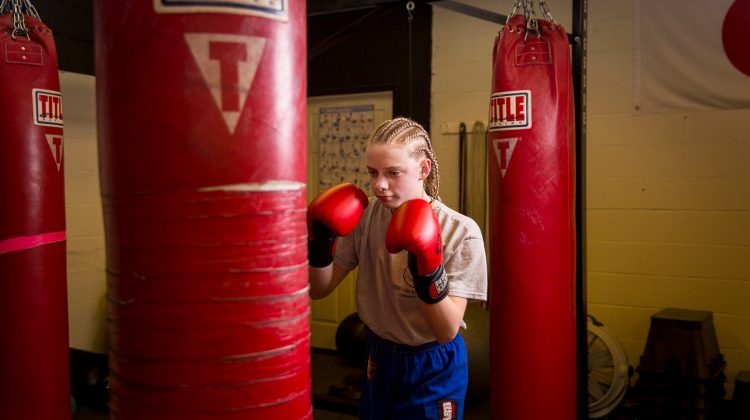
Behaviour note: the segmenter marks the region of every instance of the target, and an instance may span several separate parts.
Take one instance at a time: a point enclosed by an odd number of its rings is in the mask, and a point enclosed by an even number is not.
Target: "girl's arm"
[[[468,299],[455,296],[449,296],[437,303],[431,304],[421,302],[421,310],[438,342],[442,344],[450,342],[457,334],[462,322]]]
[[[338,285],[348,273],[348,272],[334,263],[322,268],[309,266],[309,273],[308,277],[310,285],[309,295],[311,299],[320,299],[329,295]]]

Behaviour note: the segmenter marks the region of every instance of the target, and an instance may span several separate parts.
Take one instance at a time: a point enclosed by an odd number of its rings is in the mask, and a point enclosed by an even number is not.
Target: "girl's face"
[[[367,150],[366,157],[366,163],[372,190],[377,199],[387,208],[395,209],[408,200],[420,198],[427,199],[427,195],[424,189],[424,180],[429,173],[431,163],[429,159],[416,160],[409,156],[408,146],[401,144],[370,144]]]

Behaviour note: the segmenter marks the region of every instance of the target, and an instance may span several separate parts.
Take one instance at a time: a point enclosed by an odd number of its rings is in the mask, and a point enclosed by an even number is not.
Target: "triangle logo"
[[[59,173],[63,159],[63,135],[46,134],[45,136],[48,144],[50,148],[52,155],[57,167]]]
[[[521,138],[506,138],[504,139],[493,139],[493,149],[503,178],[504,178],[508,169],[512,155],[517,143]]]
[[[210,91],[215,102],[231,135],[234,133],[258,67],[266,42],[265,38],[252,36],[225,34],[203,33],[186,33],[185,38],[194,59],[200,69],[203,79]]]

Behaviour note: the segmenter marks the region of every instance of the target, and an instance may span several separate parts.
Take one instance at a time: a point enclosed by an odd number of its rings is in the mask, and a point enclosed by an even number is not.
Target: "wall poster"
[[[319,138],[319,166],[320,172],[318,189],[322,191],[335,185],[349,181],[365,191],[369,191],[369,178],[365,168],[365,155],[367,139],[374,128],[374,111],[375,107],[372,103],[363,105],[327,107],[320,107]]]
[[[392,117],[392,92],[374,92],[369,93],[337,95],[308,98],[308,201],[317,194],[331,187],[342,183],[349,182],[364,190],[369,196],[370,192],[369,176],[366,169],[366,153],[367,140],[372,132],[381,122]]]

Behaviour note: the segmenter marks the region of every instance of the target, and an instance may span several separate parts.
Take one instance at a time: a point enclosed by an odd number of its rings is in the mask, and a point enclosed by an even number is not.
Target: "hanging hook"
[[[534,0],[523,0],[523,6],[526,23],[526,31],[524,35],[524,42],[526,42],[529,34],[532,30],[539,39],[541,35],[539,30],[538,25],[536,14],[534,10]]]
[[[415,8],[415,3],[411,0],[406,3],[406,9],[408,13],[409,19],[410,20],[414,19],[413,18],[413,16],[412,12]]]

